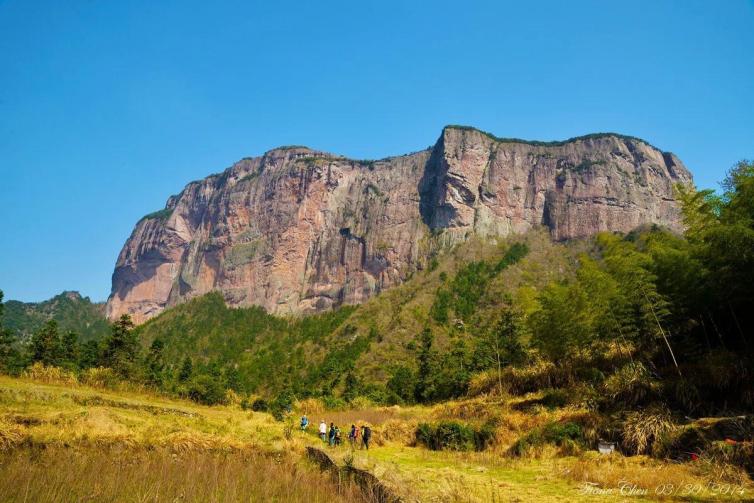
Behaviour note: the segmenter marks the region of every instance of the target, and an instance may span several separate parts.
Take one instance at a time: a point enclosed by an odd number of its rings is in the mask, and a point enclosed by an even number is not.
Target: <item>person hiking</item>
[[[366,450],[369,450],[369,442],[371,438],[372,432],[370,427],[366,425],[365,424],[362,428],[362,441],[363,445]]]
[[[336,426],[335,429],[335,444],[336,446],[340,446],[341,444],[341,432],[338,426]]]
[[[358,438],[359,429],[354,425],[352,424],[348,437],[352,449],[354,449]]]
[[[301,418],[300,423],[300,427],[302,432],[305,432],[308,426],[309,422],[308,418],[307,417],[305,413]]]
[[[327,431],[327,427],[324,419],[322,419],[319,426],[319,435],[322,441],[326,442]]]
[[[334,446],[335,442],[335,432],[336,434],[334,423],[331,422],[330,425],[328,436],[329,440],[329,444],[330,446]]]

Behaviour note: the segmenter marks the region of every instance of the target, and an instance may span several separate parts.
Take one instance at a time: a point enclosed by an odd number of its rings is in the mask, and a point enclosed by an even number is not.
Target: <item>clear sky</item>
[[[754,4],[751,0],[690,1],[435,1],[254,2],[190,1],[0,0],[0,286],[9,298],[36,302],[69,288],[100,301],[106,299],[117,254],[140,216],[163,207],[166,199],[190,181],[224,169],[237,160],[285,144],[301,144],[359,158],[375,158],[418,150],[433,144],[445,124],[469,124],[499,135],[545,140],[559,139],[608,130],[641,137],[662,149],[675,152],[694,173],[698,186],[714,188],[734,161],[754,157]]]

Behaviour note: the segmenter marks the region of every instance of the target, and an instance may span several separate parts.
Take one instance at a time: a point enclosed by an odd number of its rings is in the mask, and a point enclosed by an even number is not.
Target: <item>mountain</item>
[[[219,291],[227,304],[234,307],[258,305],[275,314],[318,312],[342,305],[360,303],[388,287],[397,285],[428,265],[434,256],[475,235],[485,237],[505,236],[544,226],[556,241],[588,236],[603,230],[627,232],[649,222],[680,231],[680,213],[674,197],[674,185],[691,183],[691,175],[674,154],[663,152],[639,139],[610,133],[589,135],[558,142],[538,142],[498,138],[471,127],[447,126],[432,149],[375,161],[355,160],[302,147],[280,147],[259,157],[243,159],[223,172],[188,184],[180,194],[170,197],[164,209],[141,218],[118,257],[106,310],[110,320],[128,312],[139,324],[167,308],[212,291]]]
[[[100,338],[109,333],[109,325],[105,315],[105,303],[94,303],[87,297],[83,297],[76,291],[65,291],[48,300],[37,303],[28,303],[12,300],[7,301],[4,305],[4,326],[9,329],[21,339],[26,340],[48,320],[53,319],[57,321],[61,332],[73,331],[77,333],[82,341]]]

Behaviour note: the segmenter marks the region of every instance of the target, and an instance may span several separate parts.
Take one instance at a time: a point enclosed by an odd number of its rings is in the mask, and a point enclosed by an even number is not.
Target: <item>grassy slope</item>
[[[11,501],[22,501],[26,495],[38,501],[74,500],[97,494],[98,501],[133,500],[171,500],[183,491],[183,499],[228,501],[242,498],[288,501],[353,501],[357,496],[353,488],[343,487],[340,499],[334,494],[335,487],[300,459],[305,445],[320,445],[312,430],[305,435],[295,431],[289,440],[284,434],[285,423],[275,422],[268,414],[246,412],[234,407],[206,407],[138,392],[116,392],[0,377],[0,452],[0,491]],[[375,427],[375,444],[371,450],[353,452],[355,465],[369,469],[410,501],[613,501],[619,496],[583,495],[578,481],[594,478],[593,473],[623,462],[575,458],[511,459],[503,457],[499,449],[481,453],[433,452],[407,445],[412,425],[417,421],[457,414],[468,403],[449,404],[433,407],[390,408],[332,413],[313,408],[315,404],[303,402],[297,412],[308,411],[314,423],[318,416],[345,424],[369,420]],[[611,483],[628,476],[640,483],[655,473],[664,473],[669,482],[704,483],[685,465],[670,466],[640,456],[616,472]],[[546,420],[551,416],[531,420],[512,412],[508,421],[524,424]],[[350,451],[345,447],[328,450],[341,463]],[[578,467],[579,479],[568,475]]]

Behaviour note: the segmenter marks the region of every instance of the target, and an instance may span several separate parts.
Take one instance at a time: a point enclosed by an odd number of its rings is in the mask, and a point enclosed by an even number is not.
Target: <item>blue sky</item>
[[[754,3],[750,0],[703,1],[401,2],[255,2],[131,1],[127,2],[0,0],[0,248],[0,286],[9,298],[36,302],[70,288],[101,301],[107,297],[116,256],[140,216],[163,207],[166,199],[190,181],[224,169],[237,160],[285,144],[301,144],[359,158],[373,158],[419,150],[433,144],[445,123],[469,124],[502,136],[549,140],[609,130],[642,137],[661,148],[675,152],[693,172],[700,187],[714,187],[736,160],[754,157]]]

